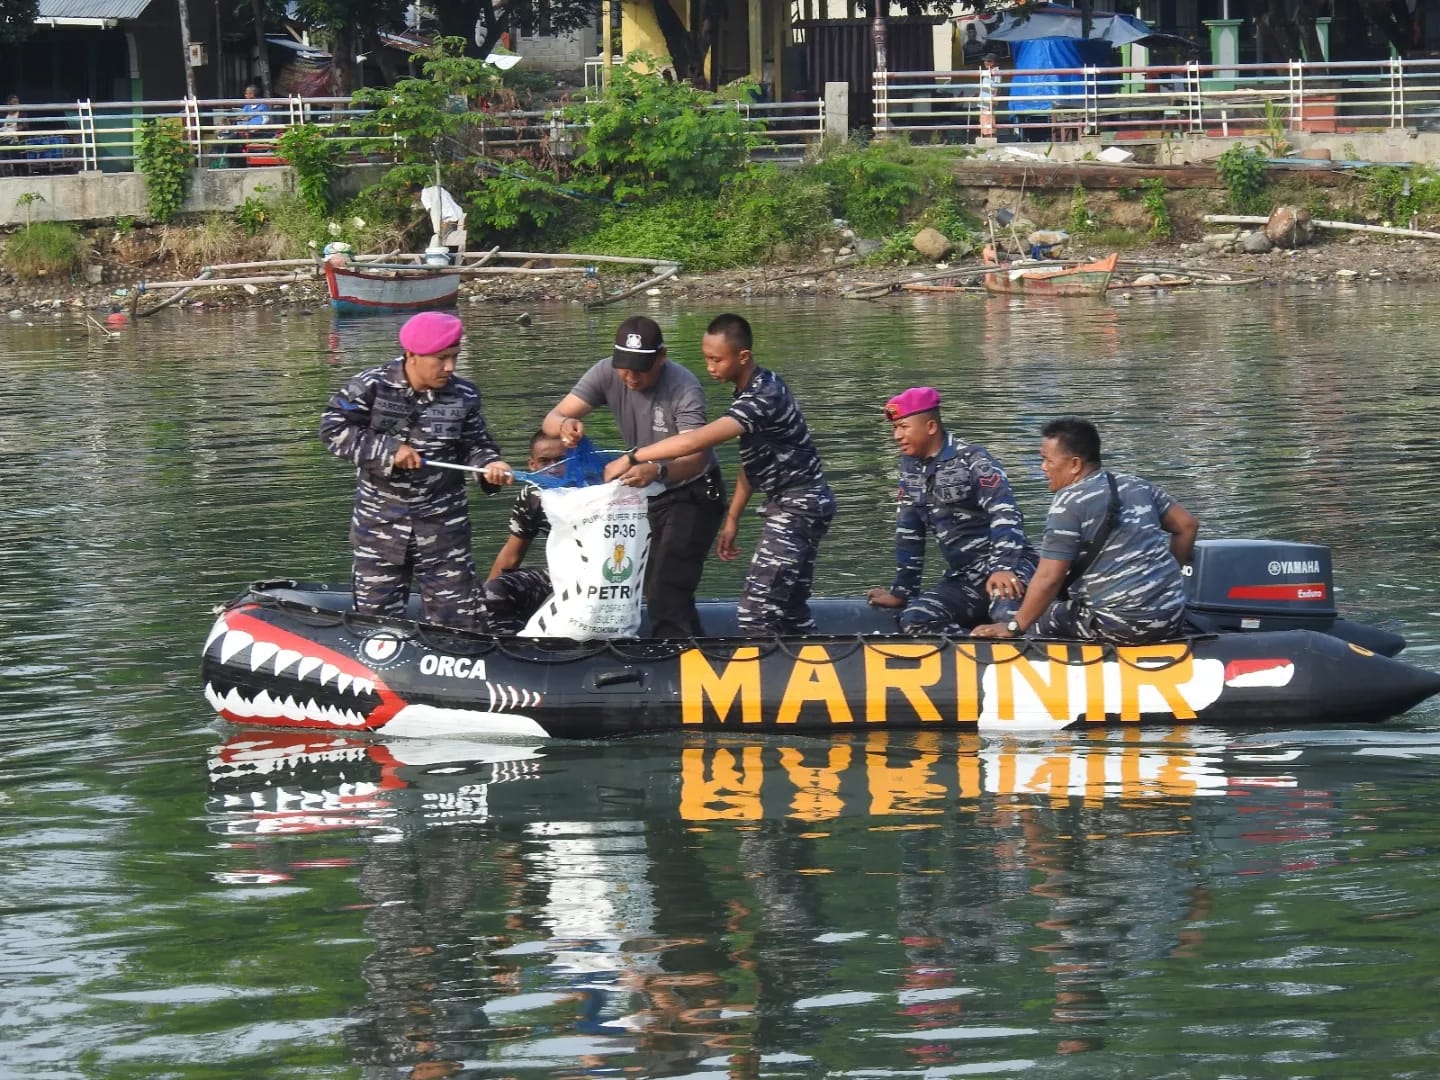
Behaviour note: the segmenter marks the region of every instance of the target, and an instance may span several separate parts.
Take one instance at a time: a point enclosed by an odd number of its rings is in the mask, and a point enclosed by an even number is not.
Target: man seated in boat
[[[479,468],[487,484],[501,485],[513,482],[513,474],[488,430],[475,384],[454,374],[464,326],[456,316],[432,311],[411,316],[398,333],[403,356],[357,374],[332,396],[322,415],[319,434],[326,449],[357,467],[357,485],[351,528],[355,609],[362,613],[403,618],[412,575],[418,583],[425,622],[472,629],[477,622],[470,522],[463,472],[427,466],[427,460]]]
[[[872,588],[866,596],[870,605],[901,609],[899,627],[910,634],[964,634],[975,624],[991,620],[1006,621],[1015,613],[1036,565],[1035,554],[1025,538],[1023,517],[1002,466],[988,451],[946,430],[940,419],[941,394],[932,387],[913,387],[890,399],[884,410],[900,453],[895,576],[890,588]],[[934,588],[922,592],[926,537],[933,533],[948,567]]]
[[[515,498],[509,518],[507,539],[496,556],[483,588],[484,627],[491,633],[509,635],[517,634],[552,593],[551,578],[547,567],[522,567],[523,562],[533,541],[549,533],[549,522],[544,512],[537,487],[528,484]],[[537,431],[531,438],[527,468],[532,473],[544,471],[562,461],[565,451],[559,438]]]
[[[1105,641],[1120,644],[1142,644],[1182,636],[1185,607],[1182,567],[1191,560],[1199,521],[1162,489],[1136,476],[1102,470],[1100,434],[1092,422],[1072,415],[1052,421],[1043,429],[1041,447],[1042,470],[1055,497],[1049,510],[1038,566],[1015,617],[975,628],[975,635],[985,637],[1011,637],[1027,633],[1039,637]]]
[[[627,446],[639,449],[674,435],[702,428],[706,424],[705,397],[698,378],[683,366],[670,362],[660,326],[644,315],[625,319],[617,330],[611,357],[595,363],[545,418],[541,429],[560,438],[566,447],[575,446],[585,433],[584,418],[600,405],[609,406]],[[716,455],[708,447],[679,454],[665,455],[627,473],[627,482],[637,486],[662,483],[667,490],[649,499],[648,514],[651,536],[643,587],[654,636],[667,638],[700,636],[703,632],[694,599],[707,554],[725,515],[725,487]]]

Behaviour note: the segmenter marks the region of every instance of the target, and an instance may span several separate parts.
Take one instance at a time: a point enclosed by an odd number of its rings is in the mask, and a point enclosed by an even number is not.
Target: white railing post
[[[1291,61],[1288,65],[1287,76],[1289,104],[1290,104],[1289,127],[1293,130],[1298,130],[1303,127],[1305,94],[1305,61]]]
[[[1086,134],[1097,134],[1099,129],[1099,100],[1098,69],[1092,66],[1085,66],[1082,76],[1082,131]]]
[[[1404,126],[1405,109],[1404,102],[1405,93],[1404,76],[1404,62],[1399,56],[1391,58],[1389,68],[1390,112],[1390,125],[1392,129]]]
[[[88,171],[93,168],[98,170],[98,151],[92,103],[88,98],[77,104],[81,145],[82,171]]]
[[[185,139],[191,145],[196,167],[200,165],[201,161],[202,139],[198,98],[192,96],[182,99],[182,121],[184,128]]]

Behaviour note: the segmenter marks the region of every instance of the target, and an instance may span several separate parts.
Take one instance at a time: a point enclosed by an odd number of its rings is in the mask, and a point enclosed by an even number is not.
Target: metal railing
[[[395,135],[381,129],[370,110],[356,106],[346,97],[292,97],[266,99],[187,99],[133,102],[28,104],[0,110],[0,176],[89,171],[134,172],[141,129],[149,120],[178,119],[197,168],[219,168],[283,164],[276,151],[275,140],[289,126],[312,123],[343,145],[345,162],[393,161],[396,147]],[[584,127],[567,120],[563,110],[472,111],[465,140],[482,154],[513,153],[544,146],[557,157],[565,157],[583,136]],[[763,139],[759,156],[772,160],[795,158],[824,131],[824,102],[736,103],[714,106],[739,110]]]
[[[1280,134],[1289,131],[1333,133],[1401,128],[1440,130],[1440,60],[1399,60],[1322,63],[1294,62],[1275,65],[1208,65],[1004,70],[989,110],[999,137],[1047,141],[1094,135],[1104,140],[1157,140],[1184,134],[1230,136]],[[980,92],[980,72],[972,71],[876,72],[875,87],[876,135],[908,133],[917,141],[971,142],[988,127]]]

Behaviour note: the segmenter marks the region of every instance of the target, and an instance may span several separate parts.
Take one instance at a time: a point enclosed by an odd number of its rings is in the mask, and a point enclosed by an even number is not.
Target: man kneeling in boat
[[[1079,417],[1062,417],[1047,424],[1042,433],[1042,468],[1055,498],[1049,511],[1037,569],[1015,618],[975,628],[976,636],[1011,637],[1027,632],[1035,636],[1138,644],[1175,638],[1182,634],[1185,606],[1182,565],[1190,562],[1199,521],[1162,489],[1136,476],[1102,471],[1100,434],[1092,423]]]
[[[892,587],[870,589],[866,598],[871,605],[903,609],[899,617],[900,628],[910,634],[963,634],[972,626],[987,619],[1004,621],[1014,614],[1036,565],[1035,554],[1025,539],[1023,516],[1015,501],[1005,471],[988,451],[945,430],[940,420],[940,393],[931,387],[913,387],[890,399],[884,410],[901,453],[896,531],[896,573]],[[948,568],[934,588],[921,593],[927,531],[935,534]]]
[[[551,577],[547,566],[522,567],[523,562],[534,540],[549,533],[550,526],[539,497],[539,488],[527,484],[514,500],[509,518],[507,540],[497,554],[483,588],[484,627],[488,632],[505,635],[517,634],[552,593]],[[527,469],[533,473],[542,472],[555,466],[564,459],[565,449],[559,437],[546,435],[542,430],[532,434]]]

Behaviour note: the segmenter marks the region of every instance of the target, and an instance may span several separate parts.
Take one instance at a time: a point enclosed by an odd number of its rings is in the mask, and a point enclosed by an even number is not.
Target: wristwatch
[[[1021,632],[1021,628],[1017,619],[1011,618],[1005,625],[1006,631],[1013,635],[1019,635]]]
[[[657,469],[656,481],[663,483],[666,481],[668,470],[668,465],[664,462],[655,462]]]
[[[625,450],[624,457],[629,460],[631,467],[636,467],[642,463],[636,456],[639,446],[631,446]]]

